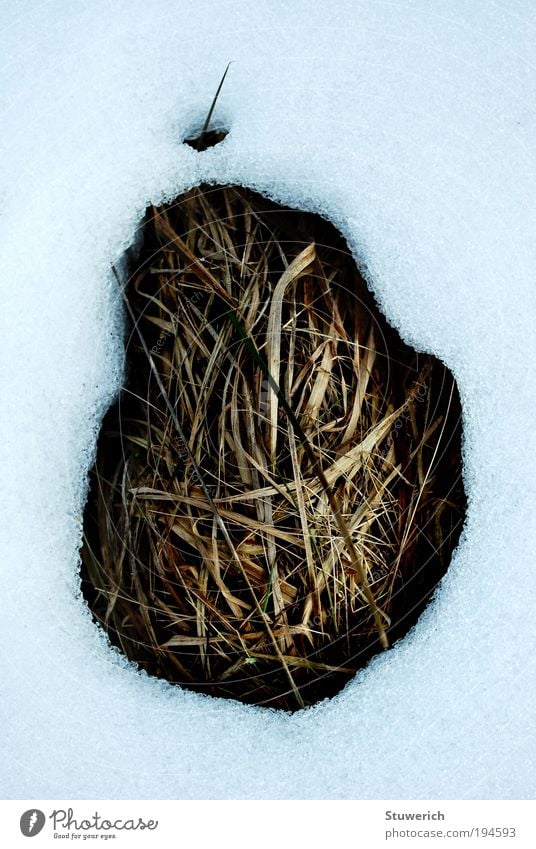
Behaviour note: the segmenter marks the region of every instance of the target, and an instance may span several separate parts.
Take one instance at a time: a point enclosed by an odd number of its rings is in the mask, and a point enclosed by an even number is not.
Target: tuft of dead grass
[[[208,693],[293,711],[334,693],[382,646],[412,625],[448,564],[464,519],[465,499],[461,479],[459,399],[453,378],[442,364],[405,346],[378,310],[339,234],[323,219],[277,206],[252,192],[235,187],[199,187],[172,204],[148,211],[142,253],[124,295],[132,324],[128,348],[128,383],[103,424],[85,517],[82,585],[95,616],[125,654],[151,673]]]

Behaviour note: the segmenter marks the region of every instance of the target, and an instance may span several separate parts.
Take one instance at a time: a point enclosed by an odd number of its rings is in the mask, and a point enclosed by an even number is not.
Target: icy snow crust
[[[534,571],[534,403],[536,234],[534,2],[330,2],[157,2],[4,2],[0,182],[2,313],[2,552],[0,637],[2,758],[0,789],[3,798],[533,798],[535,658]],[[328,215],[348,238],[386,314],[409,342],[442,358],[458,377],[465,417],[465,471],[470,503],[465,535],[434,602],[416,628],[396,649],[378,658],[335,699],[293,717],[196,695],[143,676],[110,648],[94,626],[79,593],[78,556],[87,470],[93,459],[100,417],[119,385],[122,362],[120,306],[110,268],[132,243],[146,203],[169,199],[202,180],[245,184],[284,202]],[[200,155],[180,142],[205,114],[225,65],[233,59],[216,118],[231,128],[225,143]]]

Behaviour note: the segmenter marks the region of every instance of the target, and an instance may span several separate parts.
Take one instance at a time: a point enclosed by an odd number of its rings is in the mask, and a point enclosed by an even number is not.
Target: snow
[[[95,0],[82,5],[28,0],[2,6],[0,221],[2,408],[0,442],[2,454],[0,615],[0,721],[4,736],[0,786],[2,798],[534,798],[535,572],[534,402],[536,225],[534,3],[528,2],[337,0],[328,7],[310,2]],[[464,410],[466,484],[469,508],[465,534],[432,606],[404,642],[378,658],[337,697],[294,717],[189,693],[137,673],[98,633],[78,592],[78,555],[87,470],[92,461],[101,415],[119,385],[121,373],[121,310],[110,268],[133,242],[146,204],[171,198],[202,180],[246,184],[281,201],[329,215],[348,239],[385,313],[409,342],[442,358],[457,376]],[[215,117],[231,130],[224,142],[200,155],[180,142],[204,116],[228,60],[233,60]]]

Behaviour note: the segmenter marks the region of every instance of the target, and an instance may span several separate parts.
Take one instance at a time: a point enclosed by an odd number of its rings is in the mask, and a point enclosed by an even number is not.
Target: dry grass
[[[452,377],[439,362],[408,349],[380,315],[340,237],[323,219],[283,209],[242,188],[194,189],[173,205],[150,211],[144,231],[144,248],[126,294],[133,327],[128,347],[128,385],[103,424],[85,522],[83,557],[84,591],[98,620],[127,655],[152,673],[208,693],[294,710],[333,693],[381,647],[412,625],[447,565],[463,522],[465,502],[460,475],[460,404]]]

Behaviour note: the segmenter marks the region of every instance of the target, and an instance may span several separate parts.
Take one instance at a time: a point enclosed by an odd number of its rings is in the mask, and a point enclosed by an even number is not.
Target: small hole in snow
[[[184,140],[184,143],[198,152],[201,152],[222,142],[228,134],[228,130],[224,129],[215,129],[189,137]]]

